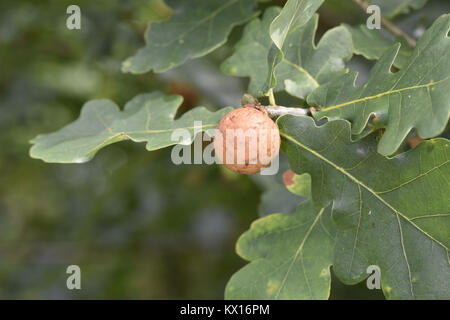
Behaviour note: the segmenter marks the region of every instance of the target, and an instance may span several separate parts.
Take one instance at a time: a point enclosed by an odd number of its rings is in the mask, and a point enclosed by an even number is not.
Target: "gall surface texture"
[[[269,118],[265,111],[249,106],[245,106],[234,110],[225,115],[218,124],[214,141],[214,146],[216,155],[226,167],[233,171],[244,174],[252,174],[257,173],[263,168],[268,166],[272,160],[278,155],[280,146],[280,137],[278,128],[274,121]]]

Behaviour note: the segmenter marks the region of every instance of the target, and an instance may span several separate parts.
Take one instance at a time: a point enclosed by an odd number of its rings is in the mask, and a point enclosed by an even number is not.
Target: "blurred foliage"
[[[147,153],[143,144],[122,143],[102,151],[95,160],[83,165],[50,165],[28,158],[29,140],[38,133],[52,131],[77,117],[82,103],[93,98],[110,98],[121,105],[138,93],[162,90],[168,93],[182,93],[185,97],[184,110],[199,104],[215,105],[215,101],[204,101],[189,83],[158,78],[151,74],[133,76],[120,73],[120,62],[140,46],[146,21],[162,19],[152,9],[153,4],[160,5],[162,1],[151,1],[148,8],[140,1],[77,1],[82,10],[82,29],[70,31],[65,27],[66,9],[73,1],[2,1],[0,5],[0,140],[3,147],[0,152],[0,298],[222,298],[226,280],[244,263],[234,254],[234,242],[256,215],[260,191],[247,177],[225,176],[219,167],[194,165],[174,166],[170,159],[170,149]],[[66,267],[71,264],[80,265],[82,272],[82,291],[66,290]]]
[[[0,299],[44,298],[222,299],[226,281],[245,263],[234,253],[234,245],[238,237],[258,215],[258,208],[261,192],[268,186],[259,180],[233,174],[218,166],[192,165],[175,166],[170,159],[170,149],[147,153],[143,144],[121,143],[101,151],[92,162],[80,165],[49,165],[28,157],[29,140],[37,134],[55,130],[76,118],[83,103],[92,98],[108,98],[121,105],[137,94],[157,90],[181,94],[185,97],[184,112],[197,104],[212,108],[237,104],[246,84],[240,80],[221,75],[218,64],[231,53],[231,45],[241,39],[242,27],[233,29],[229,43],[206,57],[189,63],[162,75],[147,74],[137,75],[120,73],[121,62],[142,46],[147,21],[160,21],[171,15],[161,0],[72,1],[60,0],[1,0],[0,5],[0,142],[3,147],[0,151]],[[379,298],[381,293],[368,291],[363,284],[357,287],[348,287],[333,281],[331,298]],[[340,7],[343,14],[329,6],[343,1],[330,1],[320,10],[320,32],[337,24],[335,16],[349,16],[346,5]],[[80,265],[82,272],[82,290],[69,291],[66,287],[66,267],[72,264]],[[82,13],[82,30],[66,29],[66,7],[71,4],[80,5]],[[359,19],[353,17],[342,22],[354,23]],[[262,8],[283,1],[260,4]],[[360,12],[354,16],[365,17]]]

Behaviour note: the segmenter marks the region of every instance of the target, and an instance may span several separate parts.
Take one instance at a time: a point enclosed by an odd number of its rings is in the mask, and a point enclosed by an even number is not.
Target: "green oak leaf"
[[[344,27],[340,26],[327,31],[322,37],[316,47],[314,43],[314,37],[317,29],[318,21],[318,16],[316,13],[304,26],[291,29],[286,38],[283,46],[281,50],[282,55],[281,61],[274,67],[274,75],[277,84],[275,88],[275,92],[284,89],[292,95],[300,98],[304,98],[316,88],[337,76],[345,73],[345,62],[351,58],[352,54],[352,46],[351,35]]]
[[[330,267],[332,263],[335,238],[335,228],[330,215],[330,208],[317,209],[309,200],[299,205],[295,213],[291,215],[283,214],[271,214],[252,223],[251,228],[240,237],[236,246],[238,254],[243,258],[251,262],[232,276],[226,287],[225,299],[327,299],[330,291]]]
[[[275,45],[281,50],[290,31],[306,24],[323,2],[325,0],[288,0],[287,2],[279,14],[273,21],[270,26],[270,36]]]
[[[320,6],[324,0],[288,0],[280,13],[273,21],[270,26],[269,32],[273,43],[269,51],[268,57],[269,73],[263,90],[266,95],[270,95],[270,91],[277,86],[277,79],[275,73],[275,68],[283,59],[283,47],[288,36],[291,31],[304,25],[310,20],[314,13]]]
[[[267,9],[262,19],[255,19],[246,26],[243,37],[237,45],[234,54],[222,64],[222,70],[230,75],[243,76],[250,76],[250,81],[248,91],[255,95],[261,95],[266,86],[267,82],[277,81],[272,83],[276,91],[284,90],[296,97],[303,98],[320,85],[345,72],[345,61],[349,60],[352,55],[352,45],[350,33],[343,27],[336,27],[326,32],[316,47],[314,43],[314,37],[317,27],[318,15],[314,15],[305,25],[291,29],[287,35],[280,54],[278,49],[271,47],[271,39],[267,33],[272,20],[280,10],[277,6]],[[273,54],[277,62],[273,69],[269,63]],[[273,74],[272,80],[267,80],[267,74]]]
[[[126,104],[123,111],[112,101],[105,99],[91,100],[83,106],[80,116],[76,121],[53,133],[39,135],[31,141],[33,145],[30,150],[30,157],[54,163],[81,163],[91,160],[98,150],[113,143],[126,140],[131,140],[135,142],[146,142],[146,149],[150,151],[177,144],[191,144],[195,133],[215,128],[220,119],[232,108],[224,108],[216,112],[211,112],[203,107],[197,107],[184,114],[178,119],[174,120],[176,112],[182,101],[182,96],[167,96],[160,92],[155,92],[148,94],[140,94]],[[170,137],[176,129],[186,129],[191,137],[184,137],[179,141],[175,141]],[[199,126],[195,121],[202,121]]]
[[[370,72],[369,78],[363,86],[354,87],[356,73],[346,74],[320,87],[308,96],[308,103],[320,109],[312,115],[317,119],[321,119],[325,117],[329,119],[346,119],[352,121],[352,134],[357,135],[363,131],[371,114],[375,114],[379,118],[385,118],[386,130],[378,145],[378,152],[384,155],[392,155],[413,127],[417,128],[419,136],[423,138],[428,138],[436,136],[444,130],[450,115],[450,53],[450,40],[447,34],[450,28],[450,15],[446,14],[437,19],[419,40],[407,64],[400,71],[393,73],[389,70],[399,51],[399,44],[386,51]]]
[[[303,201],[307,200],[307,198],[295,194],[287,190],[285,186],[277,182],[274,182],[262,193],[258,211],[259,216],[262,217],[273,213],[274,212],[282,212],[286,214],[290,214],[294,212],[298,205]]]
[[[450,149],[448,140],[440,138],[423,142],[414,149],[392,158],[387,158],[377,153],[374,147],[376,143],[374,134],[356,142],[351,141],[350,123],[345,120],[335,120],[318,127],[312,118],[287,115],[277,120],[282,140],[282,149],[288,156],[291,168],[296,174],[310,173],[312,181],[312,198],[316,207],[332,207],[332,216],[337,228],[335,252],[333,263],[335,274],[347,284],[355,284],[367,277],[367,266],[376,265],[380,268],[383,292],[388,299],[450,299],[450,264],[448,252],[450,244]]]
[[[170,20],[159,23],[150,23],[145,34],[146,46],[138,51],[134,56],[129,58],[122,63],[122,72],[142,73],[152,70],[158,73],[166,71],[183,63],[189,59],[197,58],[205,55],[224,44],[232,28],[249,20],[257,14],[254,10],[257,3],[265,0],[188,0],[166,0],[167,4],[173,9],[173,14]]]
[[[410,9],[414,9],[416,10],[421,8],[425,5],[428,0],[370,0],[369,3],[373,5],[379,5],[380,9],[382,15],[388,18],[392,18],[400,14],[404,14],[410,12]]]
[[[393,43],[384,37],[379,30],[373,29],[368,29],[366,25],[352,26],[344,24],[342,25],[352,34],[353,49],[354,53],[361,55],[370,60],[378,60],[383,54],[385,52],[392,47]],[[395,66],[401,69],[407,64],[412,52],[407,43],[402,37],[395,37],[395,41],[401,43],[400,51],[394,62]]]
[[[244,77],[250,77],[250,81],[247,92],[256,96],[260,96],[265,85],[269,68],[267,57],[272,43],[269,32],[270,23],[278,15],[281,10],[279,7],[270,7],[264,11],[263,19],[255,18],[245,26],[242,38],[235,46],[233,55],[224,61],[221,66],[222,71],[230,75]]]
[[[161,22],[168,19],[172,15],[172,11],[163,0],[148,0],[144,2],[137,3],[134,10],[134,14],[139,21],[152,22]]]
[[[266,190],[262,193],[259,208],[259,217],[265,216],[274,212],[282,212],[288,214],[293,213],[301,202],[307,201],[310,197],[310,177],[308,174],[298,175],[294,174],[290,169],[283,173],[283,183],[281,183],[275,179],[266,186]]]
[[[288,169],[283,175],[283,181],[285,186],[288,190],[294,194],[301,196],[311,198],[311,178],[309,174],[305,174],[299,175],[295,174],[292,170]]]

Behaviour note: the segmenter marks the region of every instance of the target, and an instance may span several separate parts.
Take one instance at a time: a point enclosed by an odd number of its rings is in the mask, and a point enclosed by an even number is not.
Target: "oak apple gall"
[[[257,173],[263,168],[269,166],[271,161],[278,155],[280,146],[280,137],[278,128],[274,121],[272,121],[263,108],[250,104],[241,108],[235,109],[224,116],[216,127],[216,134],[214,140],[214,147],[217,158],[229,169],[236,172],[244,174],[252,174]]]

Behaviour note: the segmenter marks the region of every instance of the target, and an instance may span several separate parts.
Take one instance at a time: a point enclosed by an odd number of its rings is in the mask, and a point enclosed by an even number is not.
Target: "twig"
[[[280,106],[276,105],[275,100],[272,88],[269,92],[269,100],[270,105],[266,106],[261,105],[258,100],[252,95],[247,93],[243,95],[241,102],[243,107],[250,107],[255,108],[259,110],[264,111],[270,116],[268,117],[275,118],[284,115],[288,114],[295,115],[308,115],[309,111],[308,109],[288,107]]]
[[[309,110],[301,108],[296,108],[280,106],[263,106],[263,107],[266,111],[270,117],[275,118],[284,115],[288,114],[295,115],[307,115]]]
[[[416,41],[390,21],[381,15],[381,24],[393,34],[396,35],[401,36],[406,39],[406,40],[408,44],[411,48],[415,48],[416,44]],[[356,4],[362,8],[365,12],[367,12],[368,4],[365,0],[353,0]]]

